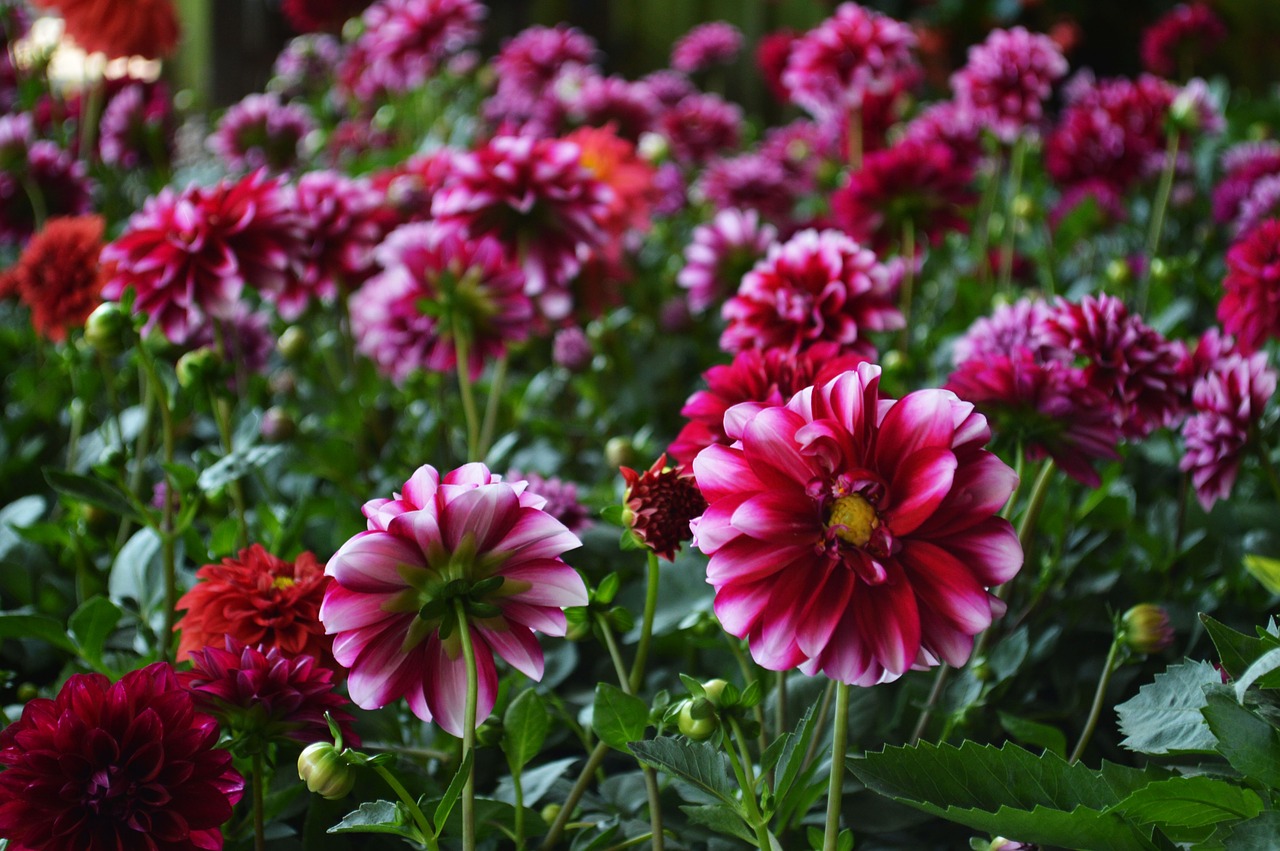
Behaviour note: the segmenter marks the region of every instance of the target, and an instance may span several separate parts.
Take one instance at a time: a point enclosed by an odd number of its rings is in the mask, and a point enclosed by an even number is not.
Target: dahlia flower
[[[173,158],[177,119],[167,87],[160,82],[153,85],[134,83],[124,88],[110,99],[104,108],[99,127],[99,154],[104,164],[123,169],[134,169],[144,166],[168,170]]]
[[[755,403],[761,406],[779,406],[789,401],[793,395],[805,387],[822,384],[843,372],[853,369],[866,358],[858,354],[842,353],[836,343],[818,343],[798,353],[776,348],[767,350],[747,349],[738,353],[730,364],[714,366],[702,374],[707,389],[697,391],[688,398],[680,413],[688,420],[669,448],[669,453],[682,464],[688,465],[701,450],[713,444],[731,444],[724,427],[725,413],[739,403]]]
[[[100,293],[103,275],[98,262],[106,222],[100,217],[91,215],[71,218],[53,217],[29,242],[15,265],[4,276],[31,311],[32,326],[43,336],[54,341],[65,341],[68,329],[81,327],[91,311],[101,303]]]
[[[471,463],[442,476],[429,464],[419,468],[394,498],[369,500],[362,509],[370,527],[342,545],[326,569],[336,582],[326,595],[320,616],[334,639],[335,657],[351,671],[347,684],[354,703],[373,710],[404,696],[415,715],[458,737],[463,733],[467,672],[461,644],[459,619],[464,619],[474,651],[478,678],[477,724],[492,712],[498,690],[494,654],[536,681],[543,675],[543,655],[533,630],[562,637],[567,629],[563,608],[588,604],[583,579],[558,556],[581,545],[577,537],[542,509],[546,501],[528,492],[524,482],[507,483],[479,463]]]
[[[170,55],[177,46],[180,34],[179,21],[171,0],[32,0],[38,6],[55,11],[64,19],[65,33],[87,53],[102,52],[110,59],[135,56],[157,59]]]
[[[290,26],[298,33],[340,33],[344,25],[349,19],[361,14],[370,4],[371,0],[283,0],[281,9]]]
[[[705,512],[707,505],[691,473],[685,468],[674,468],[667,465],[667,457],[664,453],[649,469],[641,473],[623,465],[620,469],[627,487],[623,498],[623,522],[637,540],[661,558],[672,562],[681,544],[692,537],[690,522]]]
[[[35,140],[30,116],[26,114],[0,117],[0,240],[0,244],[20,244],[30,237],[35,230],[36,216],[31,193],[37,194],[46,216],[77,216],[89,213],[91,209],[91,189],[85,164],[50,140]]]
[[[268,88],[287,100],[305,97],[322,97],[332,84],[334,69],[342,62],[343,46],[336,36],[320,33],[296,36],[287,42],[274,62]]]
[[[731,157],[713,159],[706,168],[696,186],[697,191],[718,210],[733,208],[758,211],[765,220],[782,226],[791,223],[797,199],[797,188],[787,170],[781,163],[763,154],[754,152]]]
[[[542,510],[564,525],[570,532],[577,533],[591,525],[591,515],[588,509],[579,501],[577,485],[572,482],[566,482],[557,477],[546,478],[535,473],[524,473],[512,468],[503,479],[512,482],[525,481],[527,485],[526,492],[546,500]]]
[[[683,165],[691,166],[700,164],[719,152],[739,147],[744,122],[741,108],[713,94],[690,94],[662,112],[659,122],[660,130],[670,143],[672,156]]]
[[[616,134],[634,143],[645,133],[654,129],[658,116],[658,107],[644,83],[626,80],[620,77],[589,74],[578,85],[562,87],[557,93],[567,116],[575,124],[597,127],[611,126]]]
[[[1271,174],[1259,178],[1253,185],[1249,193],[1241,202],[1233,227],[1237,240],[1245,236],[1265,220],[1280,217],[1280,174]]]
[[[443,188],[433,197],[432,214],[440,224],[461,226],[472,240],[491,235],[503,246],[509,259],[524,269],[526,292],[541,299],[543,311],[553,320],[568,314],[570,303],[566,284],[579,269],[583,255],[603,243],[613,192],[582,165],[580,147],[564,140],[521,137],[494,137],[475,151],[457,155],[452,162],[453,170]]]
[[[276,173],[294,171],[310,153],[309,136],[317,127],[309,109],[300,103],[285,103],[274,93],[248,95],[227,110],[208,139],[208,147],[230,170],[247,171],[264,168]]]
[[[1068,64],[1058,46],[1047,36],[1031,33],[1021,26],[1008,30],[994,29],[982,44],[970,47],[967,64],[950,79],[958,103],[972,110],[978,122],[1006,144],[1011,144],[1023,133],[1036,131],[1044,116],[1044,105],[1050,96],[1053,84],[1067,74]]]
[[[553,340],[553,363],[573,373],[583,372],[590,366],[594,356],[594,351],[590,341],[585,332],[575,324],[556,330]],[[509,473],[508,478],[516,479],[521,477]]]
[[[1280,174],[1280,142],[1272,140],[1239,143],[1227,149],[1222,155],[1221,162],[1225,174],[1222,180],[1214,189],[1213,198],[1214,219],[1223,224],[1238,220],[1242,203],[1251,193],[1256,182],[1264,177]]]
[[[669,109],[677,105],[686,98],[698,94],[698,90],[689,78],[683,74],[669,69],[660,69],[644,76],[641,81],[653,99],[664,109]]]
[[[1141,40],[1140,53],[1145,71],[1164,77],[1189,76],[1190,69],[1226,39],[1227,30],[1222,21],[1205,2],[1193,2],[1176,6],[1144,31]]]
[[[766,256],[743,278],[737,294],[725,304],[722,313],[728,324],[720,339],[721,348],[733,354],[748,348],[781,348],[795,353],[822,341],[838,343],[846,350],[873,357],[876,351],[866,338],[867,332],[898,330],[905,320],[895,305],[903,268],[899,259],[882,264],[873,253],[838,231],[805,230],[782,244],[775,244]]]
[[[356,289],[375,271],[374,250],[384,235],[377,219],[383,199],[366,179],[351,178],[333,171],[312,171],[302,175],[296,182],[296,209],[304,230],[300,286],[322,300],[330,300],[340,292]]]
[[[768,670],[800,669],[864,687],[894,680],[910,668],[964,664],[972,649],[974,636],[989,627],[1005,606],[986,589],[1009,581],[1022,565],[1022,552],[1010,523],[996,515],[1017,484],[1013,471],[983,447],[991,434],[983,417],[946,390],[921,390],[896,401],[879,396],[879,367],[864,363],[820,386],[803,389],[784,406],[732,408],[724,421],[733,446],[713,445],[700,452],[693,463],[696,480],[710,507],[694,524],[695,545],[710,556],[706,577],[715,590],[715,611],[727,632],[747,639],[754,659]]]
[[[1229,496],[1234,485],[1243,456],[1277,385],[1277,373],[1269,365],[1265,353],[1257,352],[1251,355],[1232,354],[1223,358],[1202,378],[1195,383],[1192,392],[1193,413],[1181,428],[1186,451],[1178,466],[1190,474],[1198,499],[1207,512],[1218,500]]]
[[[258,543],[219,563],[206,565],[196,571],[197,583],[177,601],[176,608],[185,612],[174,628],[182,632],[176,656],[180,662],[193,652],[212,644],[222,644],[225,635],[233,637],[244,645],[277,648],[289,658],[305,654],[325,663],[332,659],[331,644],[318,617],[322,597],[331,582],[324,574],[324,567],[311,552],[303,552],[292,562],[271,555]]]
[[[225,640],[190,652],[191,670],[177,674],[180,682],[191,694],[198,709],[215,717],[232,736],[243,737],[249,750],[258,752],[284,738],[307,744],[331,738],[325,713],[339,724],[344,739],[357,748],[360,740],[351,728],[352,716],[345,709],[350,701],[334,691],[334,671],[307,654],[292,655],[281,652],[278,647],[248,646],[229,634]]]
[[[1240,351],[1246,355],[1257,351],[1271,338],[1280,336],[1280,219],[1271,219],[1261,223],[1229,249],[1226,256],[1227,272],[1223,282],[1224,293],[1216,314],[1224,330],[1237,338]]]
[[[485,14],[485,7],[474,0],[379,0],[362,13],[363,31],[352,45],[338,73],[341,92],[358,102],[370,102],[381,96],[403,94],[419,87],[435,74],[443,61],[475,41],[480,35],[479,23]]]
[[[500,88],[508,87],[521,95],[535,98],[540,97],[553,82],[565,66],[593,66],[598,53],[595,40],[577,28],[560,24],[554,27],[534,26],[525,29],[504,43],[493,62]]]
[[[359,349],[377,363],[382,371],[400,383],[417,370],[450,372],[457,367],[457,338],[461,334],[468,346],[468,373],[478,379],[488,361],[501,356],[508,343],[526,339],[534,313],[519,269],[509,262],[501,245],[488,236],[470,239],[456,229],[434,223],[411,223],[394,230],[374,252],[381,270],[350,298],[352,328]]]
[[[977,116],[970,106],[953,101],[940,101],[929,105],[905,125],[902,141],[945,144],[950,149],[957,164],[975,166],[983,154],[980,123]]]
[[[848,183],[832,196],[833,221],[853,238],[882,252],[892,245],[901,245],[905,226],[910,222],[920,242],[940,243],[948,232],[967,232],[968,226],[965,210],[976,202],[976,194],[970,188],[972,173],[969,168],[957,162],[946,145],[937,143],[901,142],[893,147],[867,154],[860,169],[850,173]]]
[[[700,314],[727,294],[736,290],[743,277],[767,252],[777,237],[777,229],[761,221],[756,211],[728,208],[717,213],[711,222],[699,225],[693,231],[690,244],[684,250],[684,266],[677,275],[677,284],[688,291],[687,297],[690,309]]]
[[[16,848],[55,851],[100,851],[141,848],[163,851],[216,851],[224,846],[220,826],[230,819],[245,782],[232,766],[231,754],[218,748],[219,728],[213,717],[197,712],[168,663],[157,663],[126,674],[114,684],[100,674],[72,674],[54,699],[38,698],[27,703],[20,719],[0,731],[0,834]]]
[[[656,194],[653,187],[654,167],[639,156],[633,143],[617,135],[610,126],[605,128],[582,127],[567,135],[564,140],[577,145],[581,152],[581,162],[588,172],[610,190],[612,197],[603,226],[609,237],[599,249],[608,255],[621,254],[625,237],[643,234],[649,230],[651,208]]]
[[[1073,217],[1083,205],[1091,203],[1095,210],[1089,215],[1095,232],[1106,231],[1112,223],[1126,221],[1128,213],[1122,195],[1111,182],[1097,178],[1090,178],[1069,186],[1062,191],[1059,201],[1048,211],[1047,219],[1055,234],[1063,222]]]
[[[724,21],[714,21],[697,25],[678,39],[673,47],[670,62],[672,68],[683,73],[691,74],[706,70],[713,66],[729,64],[735,59],[742,46],[742,33],[738,28]]]
[[[756,50],[756,63],[770,92],[779,103],[786,104],[790,99],[788,88],[784,83],[783,76],[788,64],[791,52],[801,35],[787,27],[766,34],[760,38]]]
[[[982,317],[975,321],[965,335],[955,342],[952,351],[953,362],[958,365],[966,361],[988,360],[996,357],[1011,356],[1025,348],[1042,361],[1058,360],[1067,362],[1072,357],[1066,349],[1056,346],[1048,322],[1054,315],[1051,307],[1042,301],[1023,298],[1013,303],[997,306],[990,317]]]
[[[920,71],[911,52],[917,41],[909,25],[851,2],[840,4],[832,16],[799,38],[791,48],[782,78],[792,101],[820,120],[841,120],[851,111],[860,109],[868,93],[881,93],[913,83]]]

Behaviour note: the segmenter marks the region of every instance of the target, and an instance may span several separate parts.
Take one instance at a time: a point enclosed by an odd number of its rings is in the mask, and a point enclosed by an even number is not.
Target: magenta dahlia
[[[594,127],[611,126],[617,135],[633,143],[637,142],[643,133],[653,130],[658,120],[659,106],[643,82],[631,81],[615,76],[603,76],[593,73],[585,76],[578,85],[562,87],[557,93],[567,116],[573,124]]]
[[[983,417],[946,390],[921,390],[896,401],[879,396],[879,367],[864,363],[822,385],[800,391],[785,406],[753,407],[725,418],[733,446],[709,446],[693,460],[696,479],[710,507],[695,523],[695,545],[710,556],[707,581],[715,588],[715,612],[728,633],[748,639],[754,659],[769,670],[794,668],[857,686],[893,681],[910,668],[964,664],[974,640],[1005,607],[987,588],[1009,581],[1022,565],[1022,552],[1012,526],[997,514],[1017,483],[1013,471],[983,447],[991,434]]]
[[[1066,75],[1068,64],[1058,45],[1048,36],[1030,33],[1022,26],[1008,30],[994,29],[982,44],[970,47],[966,65],[950,78],[957,102],[971,109],[979,123],[1007,145],[1026,132],[1035,133],[1044,117],[1044,105],[1050,96],[1053,84]]]
[[[682,408],[681,415],[689,419],[667,451],[680,463],[688,465],[701,450],[713,444],[731,444],[725,430],[725,413],[740,403],[755,403],[762,407],[783,405],[799,390],[812,385],[821,384],[841,373],[852,369],[867,359],[858,354],[842,353],[836,343],[819,343],[797,353],[782,349],[747,349],[737,353],[730,364],[714,366],[702,374],[708,388],[694,392]]]
[[[310,97],[322,97],[333,83],[334,69],[340,65],[343,54],[343,46],[335,36],[323,33],[313,33],[295,37],[286,43],[273,64],[272,77],[268,84],[269,90],[277,93],[287,100]]]
[[[357,102],[368,102],[382,96],[403,94],[419,87],[435,74],[445,60],[474,42],[480,35],[480,23],[487,9],[476,0],[379,0],[362,13],[363,31],[351,46],[338,74],[340,89]]]
[[[832,16],[799,38],[791,47],[782,79],[792,101],[820,120],[842,120],[850,111],[860,109],[868,93],[882,93],[914,83],[920,72],[912,52],[917,39],[908,25],[852,2],[840,4]]]
[[[127,674],[114,684],[100,674],[71,675],[54,699],[38,698],[25,705],[21,718],[0,732],[0,831],[15,847],[37,851],[111,851],[140,848],[162,851],[216,851],[224,846],[220,826],[230,819],[243,790],[243,780],[233,767],[231,753],[218,749],[219,727],[211,716],[198,712],[168,663],[157,663]]]
[[[132,169],[144,166],[166,170],[171,164],[176,142],[177,116],[167,87],[161,83],[152,84],[132,83],[110,98],[103,111],[99,127],[99,154],[104,164],[125,169]]]
[[[301,287],[323,300],[333,299],[339,292],[355,290],[375,271],[374,250],[384,235],[377,219],[384,199],[367,179],[351,178],[334,171],[312,171],[301,176],[296,183],[296,207],[304,229],[301,280]]]
[[[1261,348],[1268,339],[1280,336],[1280,219],[1271,219],[1262,222],[1243,238],[1231,246],[1226,255],[1227,272],[1223,282],[1224,293],[1216,311],[1225,332],[1236,336],[1241,353],[1250,354]]]
[[[1189,472],[1200,503],[1207,512],[1217,500],[1228,497],[1234,485],[1241,462],[1269,401],[1276,391],[1277,372],[1270,367],[1265,353],[1257,352],[1251,355],[1231,354],[1220,359],[1206,375],[1195,383],[1192,393],[1194,411],[1181,428],[1186,451],[1180,462],[1180,469]]]
[[[702,164],[712,156],[728,149],[737,148],[740,143],[744,121],[741,108],[713,94],[697,93],[683,98],[662,112],[659,122],[660,130],[670,143],[672,156],[683,165],[690,166]]]
[[[644,76],[641,81],[646,87],[653,98],[663,109],[670,109],[678,104],[687,97],[696,95],[698,90],[691,80],[682,73],[668,69],[660,69]]]
[[[1248,194],[1239,204],[1239,213],[1235,220],[1233,227],[1237,241],[1245,236],[1264,221],[1280,216],[1280,174],[1272,174],[1257,178]]]
[[[906,124],[903,135],[903,141],[945,144],[950,149],[957,163],[975,166],[983,155],[981,128],[977,115],[969,106],[953,101],[939,101],[928,106]]]
[[[85,164],[51,141],[36,139],[34,122],[29,112],[0,116],[0,244],[22,244],[35,232],[37,203],[46,216],[75,216],[87,214],[91,209],[91,187]]]
[[[540,97],[553,82],[565,66],[593,66],[598,54],[596,41],[579,29],[560,24],[554,27],[534,26],[523,30],[503,44],[493,63],[497,74],[499,88],[509,88],[525,96]]]
[[[670,62],[672,68],[682,73],[691,74],[706,70],[714,66],[729,64],[736,58],[742,47],[742,33],[738,28],[724,21],[713,21],[697,25],[678,39],[673,47]]]
[[[696,190],[719,211],[732,208],[758,211],[765,220],[781,226],[791,225],[798,198],[798,189],[787,169],[776,160],[757,151],[730,157],[712,159],[696,185]]]
[[[1002,356],[1009,357],[1023,349],[1030,351],[1041,361],[1059,360],[1068,362],[1072,357],[1068,350],[1057,345],[1048,324],[1054,313],[1051,307],[1042,301],[1023,298],[1011,304],[997,306],[991,316],[977,319],[964,336],[955,342],[952,352],[953,363],[958,364],[974,360],[986,360]]]
[[[274,93],[248,95],[227,110],[208,139],[209,150],[221,159],[226,168],[235,171],[251,171],[262,167],[276,173],[296,170],[311,152],[310,135],[317,128],[309,108],[297,102],[285,103]]]
[[[1205,2],[1191,2],[1177,5],[1143,32],[1140,53],[1145,71],[1165,77],[1189,77],[1191,69],[1227,38],[1227,30],[1222,21]]]
[[[843,166],[844,158],[840,148],[841,138],[831,127],[804,119],[798,119],[787,124],[767,130],[759,147],[759,153],[777,162],[789,176],[797,193],[801,195],[813,193],[830,185]]]
[[[467,674],[461,646],[461,628],[468,629],[477,664],[479,692],[477,722],[490,715],[497,696],[496,654],[535,681],[543,675],[543,654],[533,631],[562,636],[567,628],[563,608],[588,604],[583,579],[559,555],[581,545],[577,537],[542,509],[546,501],[528,492],[524,482],[507,483],[479,463],[468,464],[442,476],[430,465],[421,466],[393,499],[369,500],[362,509],[370,527],[344,544],[328,563],[327,571],[337,583],[326,595],[320,617],[333,635],[336,660],[350,669],[348,684],[353,701],[362,708],[375,709],[404,696],[414,713],[458,737],[463,733]]]
[[[819,342],[833,342],[856,353],[874,357],[875,349],[866,338],[867,332],[899,330],[905,322],[895,303],[904,266],[897,259],[882,264],[872,252],[838,231],[807,230],[770,249],[769,254],[744,276],[737,294],[725,304],[722,313],[728,324],[719,341],[722,348],[732,354],[750,348],[779,348],[796,353]]]
[[[1280,142],[1272,140],[1239,143],[1227,149],[1223,154],[1221,160],[1225,175],[1213,191],[1213,207],[1215,220],[1222,224],[1238,220],[1241,206],[1246,198],[1250,195],[1256,182],[1265,177],[1280,174]]]
[[[504,247],[510,260],[520,265],[526,275],[526,293],[540,298],[543,311],[551,318],[561,318],[569,312],[571,301],[566,286],[580,268],[584,254],[603,245],[613,192],[584,166],[579,146],[562,140],[521,137],[495,137],[474,151],[455,156],[447,183],[433,198],[432,213],[441,224],[461,226],[473,240],[490,235]]]
[[[564,525],[570,532],[577,533],[591,525],[591,514],[588,508],[580,502],[577,484],[554,477],[544,477],[535,473],[525,473],[512,469],[503,477],[505,481],[518,482],[524,480],[527,484],[526,492],[546,500],[542,510]]]
[[[456,229],[434,223],[411,223],[394,230],[374,252],[381,271],[350,297],[352,329],[359,349],[376,362],[382,371],[400,383],[419,369],[450,373],[457,365],[459,335],[467,345],[469,374],[478,379],[486,363],[505,352],[507,344],[527,338],[533,316],[532,304],[524,292],[524,276],[507,258],[502,246],[491,237],[468,238]]]
[[[777,229],[761,221],[756,211],[730,208],[719,211],[712,221],[698,226],[693,231],[690,244],[684,250],[684,266],[677,275],[677,284],[688,291],[687,296],[690,309],[698,314],[717,303],[728,293],[736,290],[743,277],[766,253],[777,237]]]

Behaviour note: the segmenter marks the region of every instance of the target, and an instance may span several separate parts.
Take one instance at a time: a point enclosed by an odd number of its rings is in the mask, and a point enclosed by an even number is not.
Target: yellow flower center
[[[277,589],[286,589],[294,586],[296,583],[294,579],[286,576],[281,576],[274,579],[273,583],[273,587]]]
[[[869,541],[873,532],[879,525],[879,520],[875,509],[865,498],[858,494],[852,494],[837,498],[832,506],[827,526],[842,540],[858,547],[865,546]]]

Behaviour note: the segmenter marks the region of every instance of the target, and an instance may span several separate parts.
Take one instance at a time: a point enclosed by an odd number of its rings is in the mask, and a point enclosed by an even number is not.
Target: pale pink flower
[[[733,446],[712,445],[693,460],[694,475],[710,507],[694,524],[695,545],[710,556],[706,577],[715,590],[715,612],[728,633],[748,639],[754,660],[771,671],[794,668],[862,687],[895,680],[909,669],[966,662],[975,639],[1006,607],[987,589],[1012,579],[1024,559],[1012,526],[997,514],[1014,489],[1017,476],[984,446],[991,434],[983,417],[946,390],[920,390],[897,401],[879,396],[879,366],[862,364],[820,386],[803,389],[784,406],[739,405],[726,413],[725,424]]]
[[[527,491],[525,482],[506,483],[480,463],[471,463],[442,476],[430,465],[421,466],[392,499],[373,499],[362,507],[369,527],[344,544],[327,563],[326,573],[335,579],[322,604],[320,618],[334,638],[334,658],[349,670],[348,687],[353,702],[365,709],[376,709],[404,696],[415,715],[458,737],[463,734],[468,675],[462,651],[459,609],[463,610],[475,654],[478,677],[477,724],[491,713],[497,697],[496,655],[535,681],[542,678],[544,656],[533,631],[561,637],[566,632],[565,607],[587,605],[588,599],[583,579],[559,555],[582,544],[564,525],[542,510],[546,500]]]

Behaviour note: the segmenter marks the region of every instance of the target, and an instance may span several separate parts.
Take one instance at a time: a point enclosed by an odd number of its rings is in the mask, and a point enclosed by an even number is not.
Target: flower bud
[[[559,816],[562,809],[562,805],[557,803],[550,803],[543,807],[540,813],[542,820],[548,825],[553,824]]]
[[[317,742],[306,747],[298,758],[298,773],[310,791],[330,800],[336,800],[346,796],[354,786],[355,776],[350,766],[334,746],[326,742]]]
[[[277,342],[277,349],[283,358],[290,361],[294,361],[300,358],[307,351],[310,342],[306,330],[299,326],[291,326],[282,333]]]
[[[1105,275],[1109,283],[1116,286],[1122,285],[1128,283],[1132,277],[1132,270],[1130,264],[1124,258],[1115,258],[1110,261],[1105,268]]]
[[[1024,194],[1018,194],[1013,200],[1011,209],[1014,217],[1018,220],[1026,220],[1031,218],[1036,212],[1036,205],[1034,200],[1030,195]]]
[[[573,373],[583,372],[590,366],[594,355],[591,344],[584,331],[579,326],[570,326],[557,330],[553,342],[553,359],[556,364]]]
[[[194,390],[199,389],[215,378],[222,365],[221,357],[212,349],[205,347],[186,353],[180,357],[176,365],[176,373],[179,385],[186,390]]]
[[[635,463],[636,453],[634,445],[628,437],[616,436],[608,440],[605,447],[605,455],[607,464],[611,467],[618,467],[625,466]]]
[[[729,684],[723,679],[719,678],[715,678],[702,683],[706,699],[718,708],[721,704],[720,699],[725,687]]]
[[[1150,277],[1153,283],[1160,284],[1166,284],[1171,281],[1173,270],[1170,264],[1162,258],[1157,257],[1150,260]]]
[[[1148,603],[1142,603],[1131,608],[1121,617],[1120,638],[1130,649],[1143,654],[1154,654],[1162,651],[1171,645],[1174,635],[1174,630],[1170,624],[1167,611],[1162,607]]]
[[[130,319],[120,304],[113,302],[106,302],[94,309],[86,321],[84,339],[95,350],[106,356],[116,355],[124,351],[128,332],[131,328]]]
[[[260,428],[263,439],[269,443],[278,443],[288,440],[296,433],[296,424],[292,416],[282,408],[274,406],[264,412]]]
[[[703,741],[711,737],[717,729],[719,723],[713,708],[708,713],[703,707],[712,707],[709,701],[700,698],[685,701],[680,710],[677,722],[678,732],[694,741]]]

